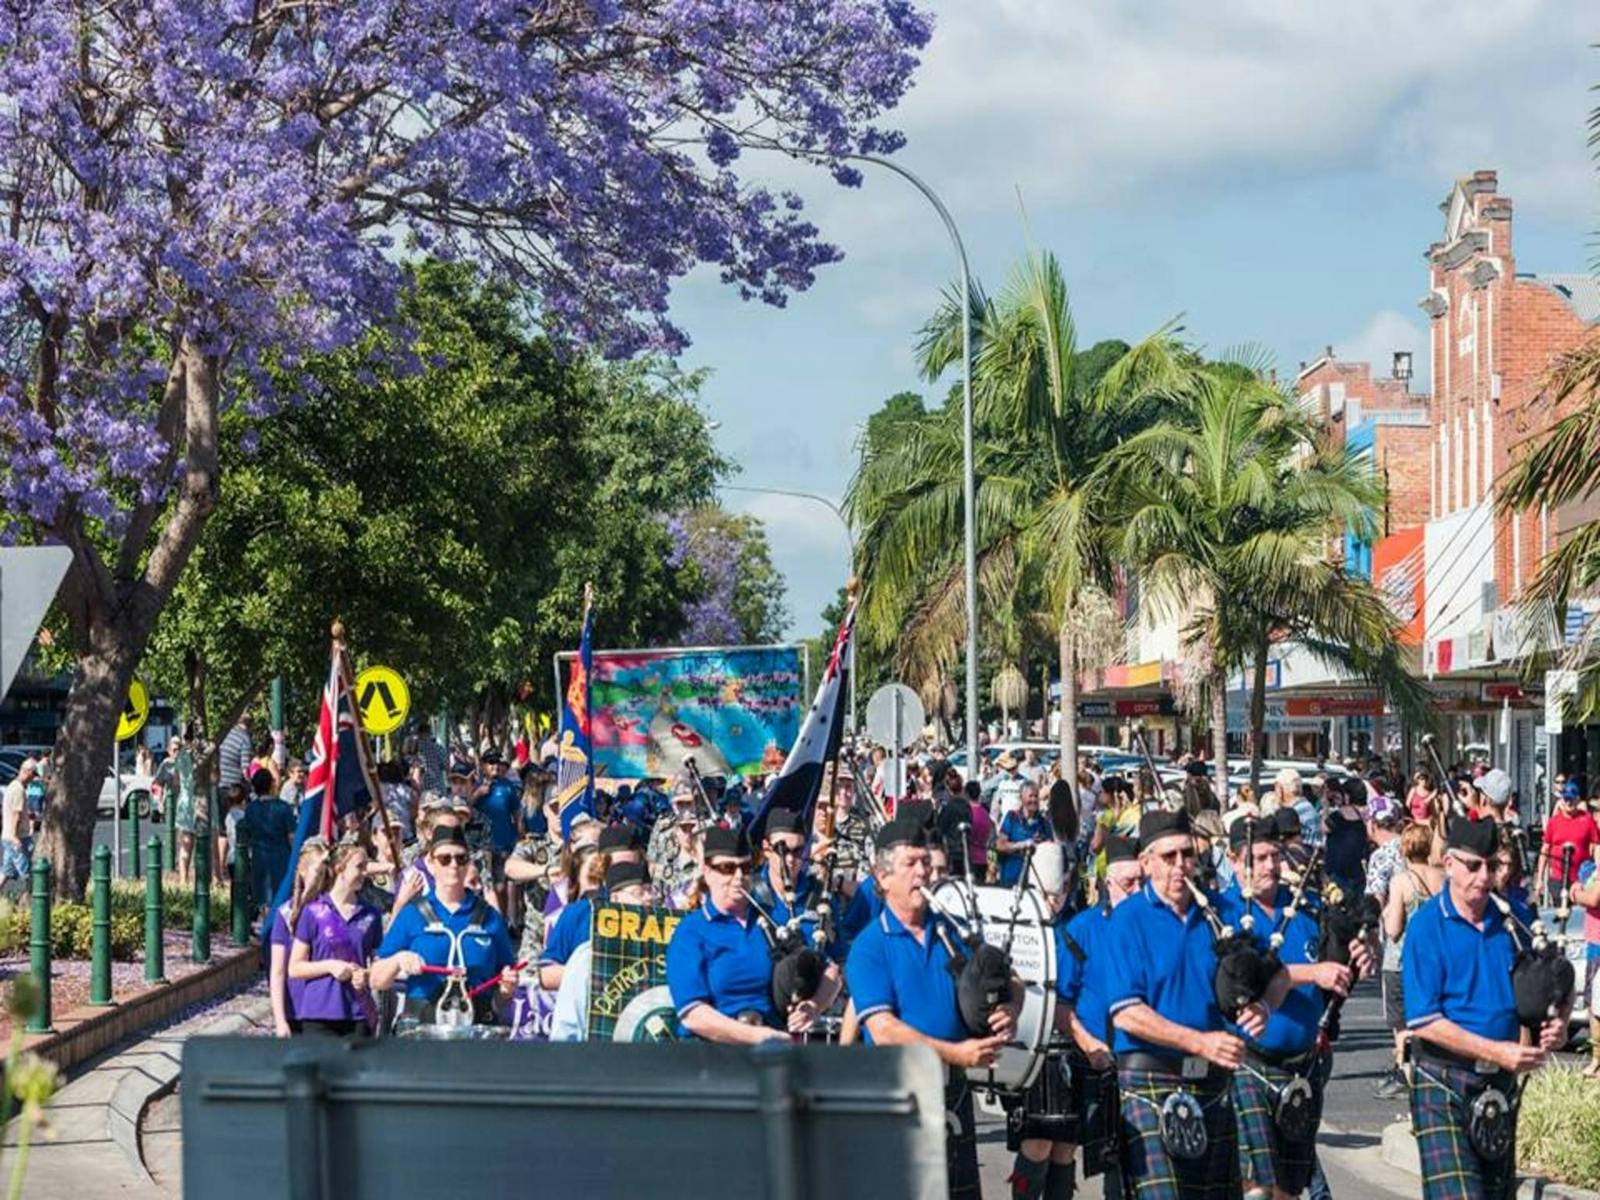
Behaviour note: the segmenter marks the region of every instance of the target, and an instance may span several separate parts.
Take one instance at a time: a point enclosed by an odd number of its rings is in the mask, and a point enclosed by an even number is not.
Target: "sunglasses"
[[[434,855],[434,861],[441,866],[465,866],[469,860],[469,856],[464,853],[444,853]]]
[[[801,856],[803,849],[803,845],[797,844],[793,845],[781,843],[772,843],[772,848],[774,852],[784,857],[797,857]]]
[[[748,861],[731,862],[727,861],[708,862],[705,868],[724,877],[730,877],[740,874],[749,876],[752,868]]]
[[[1467,858],[1453,853],[1450,857],[1461,867],[1470,874],[1476,874],[1493,866],[1489,860],[1478,858]]]

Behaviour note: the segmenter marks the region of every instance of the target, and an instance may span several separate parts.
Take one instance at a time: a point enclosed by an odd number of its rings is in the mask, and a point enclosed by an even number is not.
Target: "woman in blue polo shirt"
[[[789,1033],[807,1030],[817,1014],[814,1002],[797,1003],[784,1018],[776,1010],[772,996],[772,937],[750,904],[751,848],[747,832],[714,825],[705,832],[703,842],[702,896],[699,905],[677,925],[667,951],[667,984],[682,1024],[694,1037],[736,1045],[788,1039]]]
[[[425,967],[444,968],[464,977],[466,991],[499,976],[498,994],[502,1002],[514,992],[518,977],[511,968],[515,952],[504,919],[478,894],[465,887],[470,855],[462,829],[445,825],[433,831],[426,862],[435,882],[431,895],[415,899],[393,919],[369,971],[369,985],[375,990],[387,990],[402,978],[405,983],[404,1015],[420,1021],[431,1021],[444,986],[444,974],[423,971]],[[475,1023],[492,1023],[495,1018],[493,992],[484,992],[474,1002]]]
[[[1509,1110],[1498,1147],[1477,1143],[1469,1132],[1469,1112],[1492,1091],[1498,1093],[1502,1112],[1518,1093],[1516,1077],[1541,1066],[1548,1052],[1564,1044],[1569,1012],[1559,1013],[1540,1027],[1536,1044],[1522,1045],[1511,976],[1518,940],[1490,896],[1494,857],[1501,844],[1494,820],[1457,817],[1448,826],[1445,857],[1446,886],[1417,910],[1408,923],[1401,959],[1406,1022],[1413,1035],[1412,1117],[1419,1150],[1424,1196],[1429,1200],[1466,1195],[1503,1196],[1515,1188],[1515,1109]]]

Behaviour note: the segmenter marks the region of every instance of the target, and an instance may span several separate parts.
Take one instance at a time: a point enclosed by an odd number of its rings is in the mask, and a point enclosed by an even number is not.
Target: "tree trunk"
[[[1059,665],[1061,676],[1060,712],[1061,718],[1059,735],[1061,759],[1061,778],[1073,780],[1074,794],[1076,798],[1076,763],[1077,753],[1076,710],[1077,698],[1075,641],[1070,624],[1063,623],[1059,633]]]
[[[1214,665],[1210,673],[1212,739],[1213,743],[1213,777],[1214,789],[1219,803],[1225,811],[1228,805],[1227,704],[1227,668],[1219,662]]]
[[[218,360],[187,337],[177,346],[157,426],[172,448],[170,469],[181,445],[184,462],[175,492],[141,504],[131,512],[114,567],[108,566],[86,528],[86,516],[74,505],[66,505],[50,532],[74,551],[59,597],[78,662],[52,758],[53,772],[38,851],[51,859],[57,897],[80,900],[87,889],[100,792],[112,757],[113,741],[131,680],[157,622],[216,505],[218,482]],[[147,537],[164,515],[164,521],[152,545]]]
[[[1265,695],[1266,688],[1267,658],[1270,648],[1270,637],[1264,626],[1256,648],[1256,659],[1252,683],[1250,715],[1251,729],[1251,752],[1250,785],[1259,797],[1260,792],[1262,765],[1264,753]]]

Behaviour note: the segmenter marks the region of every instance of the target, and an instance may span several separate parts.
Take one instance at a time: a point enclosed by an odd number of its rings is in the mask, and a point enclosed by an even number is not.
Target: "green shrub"
[[[1552,1063],[1531,1076],[1523,1096],[1518,1131],[1518,1157],[1521,1168],[1542,1172],[1561,1182],[1583,1188],[1600,1188],[1600,1081],[1583,1077],[1580,1069]]]
[[[61,958],[88,959],[92,954],[93,920],[92,908],[83,904],[67,902],[53,905],[51,912],[51,933],[52,955]],[[143,949],[143,915],[117,911],[114,905],[110,923],[112,960],[129,961]],[[25,944],[31,929],[31,911],[26,907],[18,909],[15,920],[21,942]]]
[[[163,885],[162,896],[165,928],[186,931],[193,930],[194,898],[192,886],[169,882]],[[135,914],[142,923],[145,903],[144,884],[137,880],[114,881],[112,888],[112,914],[125,913]],[[212,928],[219,928],[219,920],[226,920],[230,903],[230,890],[226,884],[213,881],[210,893]]]

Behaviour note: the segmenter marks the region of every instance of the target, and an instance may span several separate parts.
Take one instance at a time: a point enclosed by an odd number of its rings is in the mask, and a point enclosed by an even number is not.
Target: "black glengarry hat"
[[[1182,810],[1171,812],[1160,809],[1151,809],[1141,816],[1139,827],[1139,844],[1141,851],[1148,848],[1156,841],[1163,837],[1174,834],[1192,834],[1192,825],[1187,812]]]
[[[752,852],[748,835],[744,828],[732,829],[718,825],[707,829],[704,836],[704,857],[707,861],[716,856],[743,858],[749,858]]]
[[[1455,817],[1450,820],[1447,830],[1446,849],[1458,850],[1477,855],[1486,859],[1492,857],[1500,847],[1499,826],[1492,818]]]

